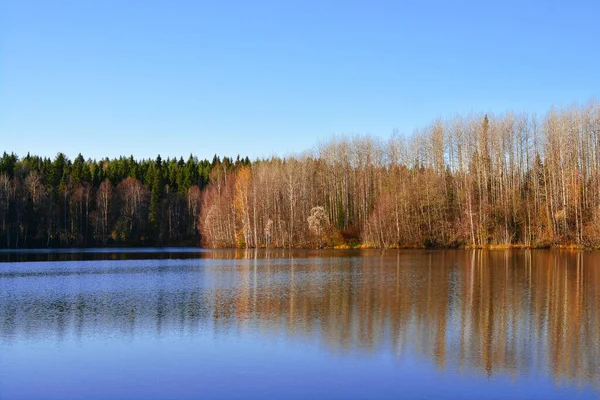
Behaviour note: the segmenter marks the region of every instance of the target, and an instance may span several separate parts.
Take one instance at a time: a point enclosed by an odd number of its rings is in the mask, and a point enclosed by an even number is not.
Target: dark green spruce
[[[200,241],[198,222],[202,190],[208,183],[211,172],[215,167],[234,168],[238,165],[249,164],[248,158],[234,162],[232,158],[201,160],[191,155],[185,162],[183,158],[137,160],[132,157],[96,160],[86,159],[80,153],[73,161],[61,152],[53,159],[28,154],[22,158],[5,152],[0,159],[0,248],[75,247],[108,245],[119,246],[158,245],[198,245]]]

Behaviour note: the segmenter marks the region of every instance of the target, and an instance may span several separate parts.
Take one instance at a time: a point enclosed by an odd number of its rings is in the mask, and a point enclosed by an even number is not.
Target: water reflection
[[[600,254],[592,252],[526,251],[432,251],[346,252],[273,250],[269,251],[221,251],[201,253],[197,259],[175,260],[85,261],[70,263],[25,263],[0,265],[0,340],[3,345],[44,340],[59,344],[67,339],[83,341],[93,336],[114,335],[133,341],[139,336],[172,334],[193,335],[201,332],[272,335],[282,335],[293,341],[316,342],[330,353],[392,354],[396,357],[410,354],[435,364],[440,371],[450,370],[490,377],[501,374],[517,377],[524,375],[547,375],[564,384],[600,388]]]

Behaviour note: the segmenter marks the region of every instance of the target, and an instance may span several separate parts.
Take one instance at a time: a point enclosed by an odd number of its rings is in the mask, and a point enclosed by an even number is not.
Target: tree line
[[[265,159],[229,170],[214,168],[203,192],[200,221],[203,244],[212,247],[322,247],[359,245],[382,248],[399,247],[520,246],[543,247],[570,245],[596,247],[600,245],[600,107],[596,102],[563,109],[552,109],[542,116],[508,112],[500,115],[470,115],[435,121],[408,137],[396,134],[387,140],[366,136],[336,138],[303,154],[286,158]]]
[[[199,160],[191,155],[186,162],[182,158],[162,160],[160,156],[153,160],[136,160],[132,157],[122,157],[117,159],[87,160],[80,154],[72,162],[61,152],[53,159],[30,155],[20,158],[16,155],[5,152],[0,160],[0,248],[91,246],[116,245],[143,245],[198,244],[200,240],[199,221],[202,189],[207,185],[212,170],[217,167],[226,170],[249,164],[250,160],[213,157],[213,161]]]
[[[564,245],[600,247],[600,104],[592,103],[563,109],[554,108],[542,116],[513,113],[459,116],[445,120],[439,119],[407,136],[396,134],[385,140],[369,136],[338,137],[299,155],[256,160],[213,157],[212,161],[196,159],[136,160],[132,157],[86,161],[80,154],[74,161],[59,153],[54,160],[28,155],[22,159],[6,152],[0,160],[0,247],[202,244],[209,247],[369,247],[386,248],[409,247],[463,247],[510,246],[546,247]]]

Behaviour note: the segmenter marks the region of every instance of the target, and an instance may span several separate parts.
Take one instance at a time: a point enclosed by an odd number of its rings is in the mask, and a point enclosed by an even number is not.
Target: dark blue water
[[[598,253],[543,251],[291,251],[189,251],[170,249],[164,252],[155,251],[106,253],[69,253],[68,257],[79,261],[0,262],[0,399],[86,399],[287,398],[368,399],[429,398],[594,399],[600,396],[600,257]],[[32,256],[20,253],[21,260]]]

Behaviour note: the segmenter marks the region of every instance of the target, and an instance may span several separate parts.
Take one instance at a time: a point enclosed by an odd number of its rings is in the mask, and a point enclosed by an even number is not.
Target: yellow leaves
[[[559,209],[556,213],[555,211],[554,218],[558,221],[562,221],[566,219],[567,215],[567,213],[565,209],[564,208],[560,210]]]
[[[235,180],[235,192],[234,199],[236,210],[239,214],[243,214],[247,212],[247,206],[248,193],[252,178],[250,168],[245,166],[238,170]]]

